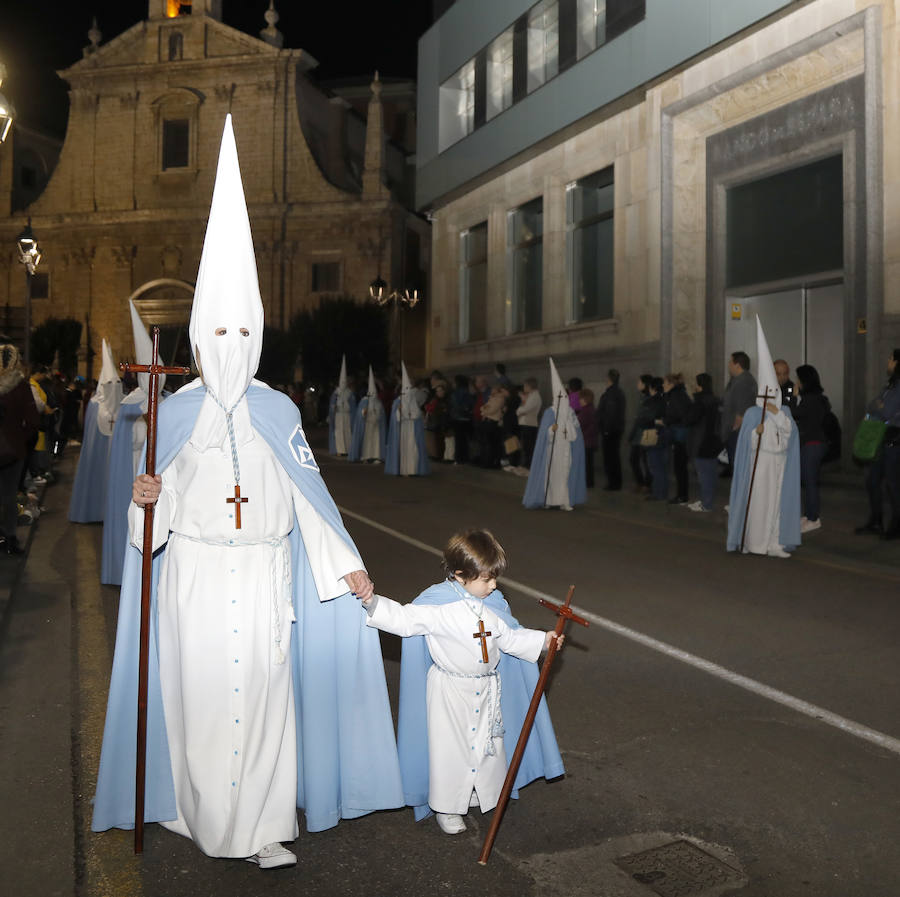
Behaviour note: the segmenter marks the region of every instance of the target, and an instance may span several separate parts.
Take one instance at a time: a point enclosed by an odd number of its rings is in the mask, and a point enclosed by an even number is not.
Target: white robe
[[[416,421],[421,415],[417,405],[413,410],[411,400],[403,398],[398,408],[397,413],[400,424],[400,446],[399,474],[403,476],[416,476],[418,471],[418,447],[416,437]]]
[[[350,390],[346,389],[337,389],[334,410],[334,434],[336,455],[348,455],[351,441],[352,423],[350,405]]]
[[[749,507],[744,545],[744,553],[766,554],[770,551],[782,547],[780,541],[781,492],[787,458],[787,452],[792,429],[792,420],[780,410],[776,416],[766,411],[763,433]],[[751,442],[748,460],[752,467],[760,438],[754,429],[751,435]]]
[[[134,421],[132,429],[132,447],[133,469],[135,476],[136,476],[140,468],[141,463],[145,456],[145,445],[147,434],[147,424],[143,415]]]
[[[365,422],[363,441],[361,453],[361,460],[382,460],[381,454],[380,431],[379,423],[384,411],[378,398],[369,396],[366,408],[363,411]]]
[[[341,576],[363,567],[359,558],[321,518],[295,486],[261,436],[239,444],[241,491],[250,502],[241,506],[242,529],[235,529],[234,506],[225,501],[234,494],[230,446],[215,446],[199,452],[189,441],[163,473],[163,490],[154,515],[154,550],[169,538],[158,589],[160,679],[178,816],[163,826],[192,839],[209,856],[247,857],[273,841],[292,841],[296,836],[297,748],[289,651],[292,625],[290,544],[286,538],[297,518],[321,600],[347,592]],[[140,548],[144,513],[133,503],[129,512],[133,544]]]
[[[547,454],[549,466],[547,473],[548,484],[545,505],[549,507],[570,505],[568,481],[571,465],[571,445],[577,437],[577,429],[570,419],[572,415],[562,414],[562,423],[554,433],[552,426],[547,429]]]
[[[379,595],[369,613],[368,625],[402,636],[424,635],[434,663],[428,671],[426,688],[429,760],[429,805],[436,813],[467,814],[473,789],[483,812],[495,808],[506,775],[507,765],[502,736],[491,738],[493,708],[499,715],[498,676],[487,675],[496,669],[502,652],[533,662],[539,658],[545,639],[544,631],[521,628],[511,629],[478,599],[470,597],[439,606],[402,605]],[[478,629],[479,611],[486,631],[492,633],[485,641],[488,653],[488,664],[482,662],[481,639],[472,636]],[[485,749],[490,742],[496,753],[487,756]]]

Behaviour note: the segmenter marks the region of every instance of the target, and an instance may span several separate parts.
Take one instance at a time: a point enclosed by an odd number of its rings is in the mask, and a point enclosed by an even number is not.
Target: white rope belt
[[[483,674],[466,674],[449,671],[433,661],[434,666],[442,673],[453,678],[468,679],[489,679],[486,685],[488,705],[488,735],[484,750],[484,756],[496,756],[496,749],[492,740],[496,737],[502,737],[505,733],[502,720],[501,704],[502,690],[501,678],[497,669]]]

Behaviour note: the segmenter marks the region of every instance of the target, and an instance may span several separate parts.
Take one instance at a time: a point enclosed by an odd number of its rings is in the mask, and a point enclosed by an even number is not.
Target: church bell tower
[[[148,18],[152,20],[164,18],[169,19],[193,15],[204,15],[222,21],[222,0],[149,0]]]

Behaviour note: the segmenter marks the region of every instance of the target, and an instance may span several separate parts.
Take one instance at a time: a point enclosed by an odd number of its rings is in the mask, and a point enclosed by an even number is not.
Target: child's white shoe
[[[442,831],[447,834],[452,835],[461,833],[466,830],[466,826],[462,816],[458,814],[450,814],[436,813],[437,822]]]
[[[255,863],[262,869],[273,869],[296,865],[297,859],[296,855],[287,849],[279,842],[274,842],[264,846],[254,855],[246,858],[248,862]]]

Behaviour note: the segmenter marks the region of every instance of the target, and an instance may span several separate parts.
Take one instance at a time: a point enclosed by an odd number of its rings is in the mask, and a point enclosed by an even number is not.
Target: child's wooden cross
[[[479,628],[479,632],[473,633],[473,638],[481,640],[482,662],[486,664],[489,662],[488,652],[486,646],[486,638],[492,635],[492,631],[485,631],[483,620],[479,620],[478,624]]]
[[[249,497],[242,497],[240,491],[240,484],[235,484],[234,488],[235,492],[234,497],[225,498],[226,503],[231,503],[235,505],[235,529],[241,529],[241,504],[249,502]]]

